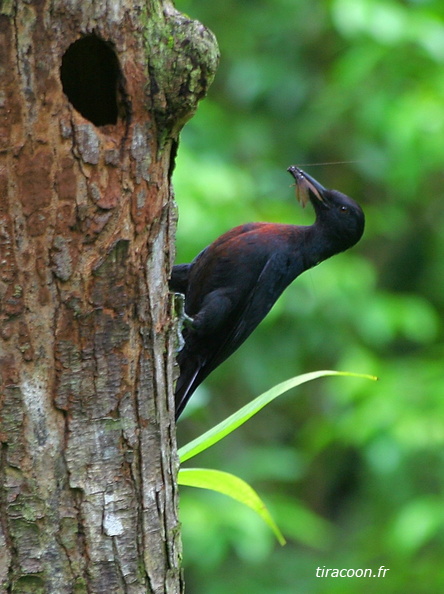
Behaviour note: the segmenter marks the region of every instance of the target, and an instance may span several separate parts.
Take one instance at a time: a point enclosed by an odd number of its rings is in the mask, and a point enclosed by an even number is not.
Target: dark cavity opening
[[[116,124],[119,110],[118,103],[119,88],[123,80],[117,56],[109,44],[94,35],[88,35],[71,44],[63,56],[60,70],[61,80],[64,92],[73,106],[78,111],[87,119],[97,126],[101,126],[109,124]]]

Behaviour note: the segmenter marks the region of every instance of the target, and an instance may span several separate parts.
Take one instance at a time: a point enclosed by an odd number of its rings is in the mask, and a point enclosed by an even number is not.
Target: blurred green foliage
[[[185,443],[273,385],[300,373],[328,367],[378,375],[378,383],[335,377],[304,386],[302,398],[288,396],[267,408],[240,431],[199,457],[198,464],[234,473],[251,483],[267,503],[289,543],[282,549],[254,513],[219,495],[183,488],[180,493],[187,591],[193,594],[258,594],[402,592],[425,594],[444,591],[444,413],[443,332],[444,294],[444,3],[440,0],[223,0],[176,0],[177,8],[202,21],[217,35],[223,57],[211,92],[183,131],[173,180],[178,204],[177,262],[190,261],[200,250],[227,229],[247,221],[262,220],[311,224],[314,213],[298,208],[286,169],[291,164],[347,162],[306,168],[320,182],[350,195],[365,208],[367,230],[359,245],[304,274],[282,296],[266,320],[236,354],[211,375],[194,396],[178,428],[179,444]],[[384,578],[316,578],[316,567],[371,568],[376,573],[381,564],[390,569]]]

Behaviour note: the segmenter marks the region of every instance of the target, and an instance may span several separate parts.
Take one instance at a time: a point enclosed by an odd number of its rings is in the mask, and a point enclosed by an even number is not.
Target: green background
[[[288,288],[267,318],[237,353],[210,376],[194,396],[177,429],[180,446],[270,387],[297,374],[320,369],[338,369],[378,375],[378,382],[344,378],[321,379],[291,392],[265,409],[238,432],[186,465],[208,467],[235,473],[249,482],[265,500],[289,543],[280,548],[269,529],[251,511],[219,494],[182,487],[181,508],[187,593],[196,594],[265,594],[382,592],[426,594],[444,592],[444,375],[443,371],[444,249],[444,5],[443,1],[311,0],[177,0],[177,8],[206,24],[217,36],[222,56],[217,76],[208,96],[183,131],[173,180],[178,204],[177,262],[189,262],[201,249],[226,230],[246,221],[271,221],[311,225],[314,213],[297,205],[287,166],[300,165],[327,187],[335,188],[357,199],[366,213],[366,234],[356,247],[305,273]],[[389,568],[384,578],[316,578],[316,568],[333,568]]]

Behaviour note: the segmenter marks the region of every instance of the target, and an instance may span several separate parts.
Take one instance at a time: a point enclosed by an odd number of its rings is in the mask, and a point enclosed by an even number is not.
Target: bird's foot
[[[192,317],[188,316],[185,311],[185,296],[180,293],[174,293],[175,307],[175,311],[178,319],[182,327],[187,327],[192,325],[194,321]]]
[[[183,294],[179,293],[174,293],[174,301],[175,311],[177,318],[177,346],[178,344],[177,353],[184,347],[185,343],[182,333],[183,329],[186,328],[192,327],[194,321],[191,317],[186,314],[185,309],[185,298]]]

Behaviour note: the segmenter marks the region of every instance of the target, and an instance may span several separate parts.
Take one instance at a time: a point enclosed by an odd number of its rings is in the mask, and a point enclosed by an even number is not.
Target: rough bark
[[[170,181],[179,131],[209,86],[217,64],[217,48],[211,32],[180,14],[166,1],[7,0],[0,4],[0,567],[0,590],[6,592],[82,593],[174,593],[183,591],[180,567],[180,539],[177,514],[175,435],[172,389],[174,337],[167,283],[172,258],[175,215]]]

